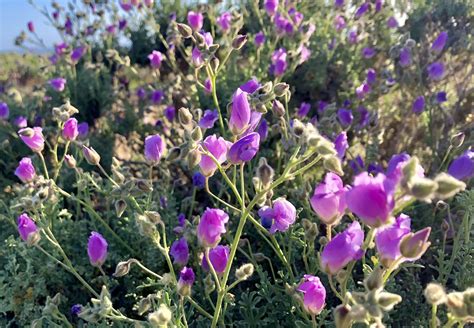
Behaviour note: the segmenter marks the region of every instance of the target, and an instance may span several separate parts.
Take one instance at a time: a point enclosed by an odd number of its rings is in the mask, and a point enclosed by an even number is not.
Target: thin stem
[[[317,328],[318,326],[317,327],[317,322],[314,314],[311,315],[312,326],[313,328]]]
[[[214,104],[215,105],[218,112],[219,123],[220,129],[222,136],[225,136],[225,131],[224,126],[221,109],[220,110],[219,102],[217,96],[216,75],[211,72],[210,68],[206,65],[206,69],[211,80],[212,90],[212,96]]]
[[[438,305],[434,304],[432,306],[432,313],[430,325],[431,328],[437,328],[437,306]]]
[[[41,160],[44,172],[46,179],[49,179],[49,175],[48,170],[47,168],[45,159],[42,153],[40,152],[38,152],[38,154]]]
[[[163,245],[162,252],[165,257],[167,263],[171,274],[172,274],[173,280],[176,284],[176,276],[174,270],[174,268],[169,255],[169,249],[167,245],[166,234],[166,230],[164,224],[160,224],[162,227],[162,235]]]
[[[338,298],[342,301],[344,301],[343,297],[341,295],[337,290],[334,284],[333,277],[332,275],[328,275],[328,278],[330,286],[331,289]]]
[[[120,185],[107,173],[100,163],[98,164],[97,165],[102,173],[108,178],[108,180],[112,182],[116,187],[120,187]]]
[[[133,262],[138,265],[141,269],[150,275],[156,278],[161,279],[162,279],[162,276],[159,275],[154,272],[146,267],[140,262],[137,260]]]
[[[180,307],[182,311],[182,315],[185,326],[186,327],[188,327],[188,324],[186,318],[186,313],[184,305],[184,298],[182,297],[180,297]]]
[[[205,310],[196,302],[189,296],[185,298],[187,299],[186,300],[190,302],[195,309],[196,307],[196,310],[209,319],[212,320],[212,315],[210,314]]]
[[[328,225],[330,224],[326,225],[326,229],[328,242],[331,241],[332,237],[332,225]]]
[[[57,169],[56,167],[55,173],[53,179],[54,180],[56,180],[59,174],[59,172],[62,166],[65,159],[65,157],[67,154],[70,143],[69,139],[66,143],[64,152],[62,157],[58,164]]]
[[[215,281],[216,283],[218,293],[219,292],[221,291],[221,284],[219,278],[209,257],[209,252],[210,250],[208,246],[205,250],[205,258],[207,262],[208,266]]]

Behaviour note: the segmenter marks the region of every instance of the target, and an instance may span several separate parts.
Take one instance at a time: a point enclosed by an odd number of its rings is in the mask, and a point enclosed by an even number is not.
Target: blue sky
[[[27,27],[26,26],[28,21],[34,21],[37,34],[42,38],[48,46],[59,40],[59,37],[57,33],[52,27],[48,25],[47,20],[26,0],[0,0],[0,52],[13,51],[18,51],[22,50],[14,45],[14,39],[22,30],[27,31]],[[40,7],[46,6],[50,8],[51,0],[33,0]],[[64,5],[68,2],[65,0],[55,0],[62,5]]]

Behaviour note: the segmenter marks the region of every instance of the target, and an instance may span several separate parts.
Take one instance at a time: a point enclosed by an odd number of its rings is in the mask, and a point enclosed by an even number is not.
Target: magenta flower
[[[363,57],[369,59],[375,56],[376,52],[375,49],[374,49],[370,47],[365,47],[362,49],[362,53]]]
[[[444,31],[439,34],[439,35],[434,41],[432,44],[431,49],[432,50],[435,52],[441,52],[444,48],[448,38],[448,33],[445,31]]]
[[[24,128],[19,130],[18,132],[23,142],[34,152],[41,152],[44,148],[44,142],[45,142],[41,127],[35,127],[33,128]]]
[[[185,237],[180,238],[180,239],[173,242],[170,248],[169,254],[173,257],[174,261],[173,263],[179,265],[184,266],[188,263],[189,257],[189,249],[187,241]]]
[[[55,45],[55,53],[59,56],[61,56],[65,52],[68,47],[68,45],[67,44],[63,42],[64,43],[62,43]]]
[[[156,165],[160,160],[162,156],[166,150],[166,145],[163,139],[162,139],[158,134],[146,137],[145,142],[145,156],[146,160]]]
[[[214,156],[218,163],[220,164],[224,163],[227,159],[227,152],[231,145],[232,144],[221,137],[217,138],[215,134],[205,138],[201,145]],[[217,166],[211,158],[207,155],[203,154],[199,165],[202,173],[206,176],[212,176],[217,168]]]
[[[305,310],[312,315],[317,315],[321,312],[325,305],[326,292],[325,288],[321,282],[319,277],[314,276],[310,275],[304,275],[304,281],[297,287],[297,291],[304,293],[303,303]]]
[[[223,14],[218,17],[216,21],[217,23],[223,31],[227,31],[230,29],[231,25],[232,15],[228,12],[224,12]]]
[[[164,58],[162,53],[156,50],[153,50],[151,54],[148,55],[148,58],[152,67],[152,68],[159,69]]]
[[[362,246],[364,238],[364,232],[361,228],[360,224],[355,220],[348,228],[334,237],[325,247],[321,253],[321,268],[327,273],[331,275],[335,274],[345,267],[351,261],[359,260],[363,254]]]
[[[336,30],[337,31],[339,32],[346,27],[346,22],[343,16],[339,15],[337,15],[334,20],[334,26]]]
[[[183,267],[183,268],[180,272],[180,276],[178,282],[177,287],[179,294],[185,296],[189,296],[191,293],[191,288],[195,280],[195,275],[193,269],[188,267]]]
[[[0,119],[8,119],[9,115],[9,108],[6,102],[0,102]]]
[[[381,261],[385,266],[389,266],[393,261],[397,259],[401,256],[400,247],[400,243],[404,236],[410,232],[410,228],[411,218],[404,214],[398,216],[393,224],[378,229],[375,238],[375,242]]]
[[[457,179],[462,180],[468,180],[474,176],[474,151],[468,149],[466,152],[452,161],[449,166],[448,171],[449,174]]]
[[[278,6],[278,0],[265,0],[264,6],[266,11],[269,16],[273,16],[277,12]]]
[[[400,50],[399,61],[399,62],[402,67],[406,67],[411,65],[412,60],[411,56],[411,52],[409,48],[405,47],[404,47]]]
[[[302,118],[303,117],[305,117],[307,115],[311,108],[311,104],[304,102],[303,101],[300,105],[300,106],[297,111],[297,115]]]
[[[255,156],[259,149],[260,136],[257,132],[253,132],[243,137],[233,144],[230,148],[228,154],[229,161],[233,164],[240,164],[252,160]]]
[[[280,76],[283,75],[287,68],[287,63],[286,61],[287,57],[287,53],[285,48],[279,48],[279,49],[275,51],[272,55],[271,60],[272,63],[270,67],[270,73],[271,73],[276,76]]]
[[[194,47],[192,51],[191,57],[192,63],[195,65],[193,66],[199,67],[203,65],[204,64],[204,60],[203,60],[201,51],[196,47]]]
[[[250,94],[254,93],[261,85],[258,80],[254,77],[253,78],[243,84],[239,87],[241,90]]]
[[[440,62],[434,62],[428,66],[427,71],[430,79],[437,81],[443,79],[445,71],[444,66],[444,64]]]
[[[87,49],[85,46],[81,46],[74,49],[73,50],[71,54],[71,60],[74,64],[78,62],[84,55]]]
[[[60,92],[64,91],[66,83],[67,83],[66,79],[62,78],[56,78],[49,80],[49,82],[48,82],[53,89],[59,92]]]
[[[257,129],[257,132],[260,136],[261,143],[262,142],[267,138],[268,134],[268,122],[264,119],[262,119]]]
[[[89,126],[87,122],[83,122],[78,124],[78,132],[79,138],[84,139],[86,138],[89,132]]]
[[[31,159],[27,157],[23,157],[20,162],[18,166],[15,171],[15,175],[24,183],[32,181],[36,175],[36,172]]]
[[[428,241],[431,231],[431,227],[427,227],[414,233],[410,232],[403,237],[400,246],[400,251],[403,257],[408,261],[414,261],[420,258],[424,254],[431,243]]]
[[[310,200],[311,206],[321,220],[323,222],[328,225],[334,225],[341,219],[345,212],[346,207],[345,194],[346,191],[343,185],[341,178],[337,175],[333,173],[327,173],[323,182],[316,187],[313,195]]]
[[[249,125],[250,121],[251,111],[247,93],[238,88],[233,96],[230,116],[229,123],[229,127],[231,131],[234,135],[238,135],[242,133]]]
[[[393,193],[392,188],[387,186],[388,185],[386,176],[380,172],[376,177],[369,176],[368,172],[363,172],[354,178],[354,187],[346,192],[346,200],[348,208],[362,220],[367,225],[373,227],[378,227],[385,224],[389,220],[391,212],[394,206]]]
[[[392,16],[388,18],[387,23],[387,27],[393,29],[398,28],[399,25],[398,22],[394,16]]]
[[[99,267],[104,263],[107,257],[108,250],[108,244],[104,237],[100,233],[93,231],[90,236],[88,242],[88,254],[91,265]]]
[[[337,152],[338,157],[342,160],[344,158],[346,150],[349,148],[347,136],[347,133],[344,131],[337,136],[334,142],[334,146]]]
[[[33,22],[31,21],[30,20],[27,24],[27,27],[30,32],[33,33],[35,32],[35,27]]]
[[[351,124],[353,120],[353,115],[351,110],[350,109],[342,108],[337,111],[338,120],[342,126],[347,126]]]
[[[63,129],[62,134],[65,139],[69,141],[75,140],[77,137],[79,133],[78,128],[78,123],[76,119],[74,118],[69,118],[65,123]]]
[[[208,78],[207,77],[204,83],[204,89],[205,93],[210,94],[212,93],[212,81]]]
[[[265,42],[266,38],[264,32],[260,31],[255,35],[254,42],[257,48],[262,47]]]
[[[192,29],[196,31],[200,31],[202,29],[203,23],[203,15],[199,12],[189,11],[187,15],[187,19],[188,23]]]
[[[125,11],[127,12],[131,10],[133,7],[133,6],[130,0],[120,0],[119,3],[120,7]]]
[[[17,219],[17,223],[18,231],[22,240],[26,242],[31,242],[34,236],[34,235],[38,234],[38,229],[34,221],[25,213],[22,213]]]
[[[370,6],[371,5],[367,2],[365,2],[358,8],[355,14],[355,18],[357,19],[361,17],[369,10]]]
[[[230,250],[229,246],[219,245],[209,251],[209,259],[216,273],[220,274],[224,273],[229,257]],[[206,257],[204,256],[201,263],[203,270],[209,271],[209,266]]]
[[[24,128],[28,125],[26,117],[22,116],[17,116],[14,120],[13,124],[14,123],[18,128]]]
[[[420,96],[416,98],[412,105],[412,112],[416,114],[419,114],[423,112],[425,104],[425,101],[424,96]]]
[[[229,216],[223,211],[219,209],[215,209],[207,208],[201,217],[199,223],[197,227],[197,237],[201,244],[205,247],[213,247],[218,244],[221,238],[221,235],[226,232],[225,224],[229,221]]]
[[[201,128],[205,129],[209,129],[213,127],[215,123],[218,119],[218,111],[216,110],[212,110],[206,109],[198,124]]]
[[[278,198],[273,204],[273,224],[270,229],[270,233],[274,234],[278,231],[284,232],[284,231],[288,230],[289,226],[295,222],[296,218],[296,208],[290,202],[283,198]]]
[[[359,87],[356,88],[356,94],[358,99],[363,99],[371,90],[370,85],[366,83],[362,83]]]

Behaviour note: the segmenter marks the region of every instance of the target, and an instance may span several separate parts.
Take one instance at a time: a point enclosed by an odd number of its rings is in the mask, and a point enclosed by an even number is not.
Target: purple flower
[[[357,19],[361,17],[367,12],[370,7],[369,3],[367,2],[365,2],[359,7],[355,13],[355,18]]]
[[[337,115],[340,123],[342,126],[347,126],[351,124],[353,120],[353,115],[351,110],[344,108],[342,108],[337,111]]]
[[[359,260],[363,254],[362,246],[364,238],[364,232],[361,228],[360,224],[355,220],[348,228],[334,237],[325,247],[321,253],[321,267],[327,274],[334,275],[346,266],[351,261]]]
[[[304,277],[304,281],[297,287],[297,291],[304,293],[303,303],[305,310],[312,315],[316,315],[320,313],[325,306],[326,290],[321,282],[319,277],[314,276],[305,274]]]
[[[23,142],[34,152],[41,152],[44,148],[44,142],[45,142],[41,127],[35,127],[33,128],[24,128],[19,130],[18,132]]]
[[[125,19],[120,19],[118,23],[118,27],[120,31],[124,30],[126,28],[127,24],[127,20]]]
[[[65,52],[68,47],[69,46],[65,43],[61,43],[56,45],[55,46],[55,53],[59,56],[61,56]]]
[[[269,16],[274,16],[278,8],[278,5],[279,1],[277,0],[265,0],[264,6],[266,11]]]
[[[447,100],[447,93],[443,91],[436,93],[436,101],[439,103],[446,102]]]
[[[228,246],[219,245],[209,251],[209,259],[216,273],[220,274],[224,273],[229,257],[230,249]],[[205,256],[204,256],[201,264],[204,271],[209,271],[209,265]]]
[[[268,122],[264,119],[262,119],[257,129],[257,132],[260,136],[261,143],[262,142],[267,138],[268,134]]]
[[[362,220],[367,225],[373,227],[378,227],[385,224],[389,220],[391,212],[394,206],[393,193],[392,188],[389,188],[387,179],[385,175],[380,173],[375,177],[370,176],[366,171],[355,176],[353,188],[346,192],[346,200],[348,208]]]
[[[178,224],[179,226],[184,227],[186,223],[186,219],[187,221],[185,214],[181,213],[180,213],[177,218],[178,222]]]
[[[176,115],[176,111],[175,107],[171,105],[172,106],[167,106],[164,112],[165,116],[169,122],[172,122],[174,119]]]
[[[351,29],[353,30],[349,31],[348,38],[349,43],[352,44],[356,44],[358,41],[358,33],[356,29]]]
[[[157,134],[151,136],[147,136],[145,140],[145,159],[155,165],[159,162],[162,156],[166,150],[166,145],[163,139]]]
[[[359,127],[362,128],[366,126],[369,123],[370,115],[369,111],[362,105],[358,107],[359,119]]]
[[[70,312],[71,310],[71,314],[76,316],[79,315],[82,310],[82,305],[78,304],[76,304],[72,306]]]
[[[411,232],[405,235],[401,242],[400,247],[400,251],[403,257],[408,261],[414,261],[420,258],[424,254],[431,243],[428,240],[431,231],[431,227],[428,227],[414,233]]]
[[[203,65],[204,64],[204,60],[203,60],[201,51],[196,47],[194,47],[192,51],[192,53],[191,57],[193,64],[197,67],[199,67]]]
[[[334,146],[337,152],[338,157],[342,160],[344,158],[346,150],[349,148],[347,136],[347,133],[344,131],[337,136],[334,142]]]
[[[159,69],[163,60],[163,55],[160,51],[154,50],[153,50],[151,54],[148,55],[148,58],[150,62],[150,65],[155,69]]]
[[[104,263],[107,257],[107,252],[108,244],[104,237],[100,233],[93,231],[90,236],[88,242],[88,254],[91,265],[99,267]]]
[[[302,44],[298,47],[297,52],[300,56],[299,59],[299,64],[301,64],[305,62],[310,58],[311,54],[311,50]]]
[[[263,31],[259,31],[255,36],[254,40],[255,44],[257,47],[261,47],[265,42],[266,38],[264,33]]]
[[[339,15],[337,15],[334,20],[334,26],[336,30],[337,31],[339,32],[346,27],[346,22],[343,16]]]
[[[258,133],[253,132],[243,137],[236,142],[230,147],[228,155],[229,161],[233,164],[240,164],[252,160],[255,156],[259,149],[260,137]]]
[[[212,93],[212,81],[208,78],[207,78],[204,83],[204,89],[205,93],[209,94]]]
[[[27,27],[30,32],[33,33],[35,32],[35,28],[33,23],[34,22],[30,21],[27,23]]]
[[[22,213],[17,219],[17,223],[18,231],[22,240],[26,242],[32,242],[34,238],[38,233],[38,229],[34,221],[25,213]]]
[[[216,21],[217,23],[223,31],[227,31],[230,29],[231,25],[232,16],[229,12],[225,12],[220,16],[218,17]]]
[[[443,79],[445,71],[444,66],[444,64],[440,62],[436,62],[431,64],[430,64],[427,69],[428,74],[430,79],[437,81]]]
[[[273,204],[272,208],[265,206],[260,209],[259,214],[262,218],[262,220],[271,220],[270,233],[274,234],[278,231],[284,232],[288,230],[289,226],[295,222],[296,218],[296,208],[290,202],[283,198],[278,198]]]
[[[272,55],[271,60],[272,63],[270,67],[270,73],[271,73],[276,76],[280,76],[284,74],[284,73],[287,68],[287,64],[286,60],[287,56],[287,53],[285,48],[279,48],[279,49],[275,51]]]
[[[310,200],[311,206],[321,220],[323,222],[328,225],[334,225],[341,219],[344,214],[346,208],[345,191],[341,178],[337,175],[333,173],[327,173],[323,182],[316,187],[313,195]]]
[[[215,209],[207,208],[201,217],[196,231],[198,239],[204,247],[213,247],[218,244],[221,238],[221,235],[226,232],[225,224],[229,221],[229,216],[223,211],[219,209]]]
[[[145,98],[146,94],[146,92],[144,88],[142,87],[138,87],[136,90],[136,94],[138,98],[142,99]]]
[[[261,86],[257,79],[254,76],[253,78],[243,84],[239,87],[242,91],[249,93],[247,94],[251,94],[253,93]]]
[[[189,11],[187,15],[187,19],[188,23],[192,29],[196,31],[200,31],[202,29],[203,23],[203,15],[199,12]]]
[[[423,112],[425,105],[425,100],[424,96],[420,96],[416,98],[412,105],[412,112],[416,114],[419,114]]]
[[[448,171],[449,174],[457,179],[462,180],[468,180],[474,176],[474,151],[468,150],[460,156],[453,160],[449,166]]]
[[[74,118],[69,118],[65,123],[62,132],[63,138],[69,141],[72,141],[76,139],[79,133],[78,130],[78,123],[76,119]]]
[[[197,188],[197,189],[201,189],[204,188],[205,184],[205,176],[199,172],[195,172],[192,177],[193,186]]]
[[[17,116],[14,120],[14,124],[19,128],[24,128],[28,125],[26,117],[22,116]]]
[[[364,47],[362,50],[362,54],[364,58],[369,59],[375,56],[376,52],[375,49],[374,49],[370,47]]]
[[[218,163],[221,164],[227,160],[227,152],[231,145],[232,144],[221,137],[217,138],[215,134],[205,138],[201,145],[214,156]],[[212,176],[217,168],[217,166],[211,158],[207,155],[203,154],[199,165],[202,173],[207,177]]]
[[[364,83],[360,85],[360,86],[356,88],[356,94],[358,99],[363,99],[369,92],[370,94],[371,89],[369,84],[365,83]]]
[[[277,13],[274,19],[274,21],[276,28],[278,34],[283,34],[287,33],[288,34],[292,34],[293,32],[293,26],[292,22],[287,19],[282,15],[279,14],[281,13]]]
[[[305,117],[307,115],[311,108],[311,104],[304,102],[302,102],[298,110],[297,111],[297,115],[300,117]]]
[[[369,83],[371,85],[375,83],[376,81],[377,76],[376,72],[373,68],[369,68],[367,71],[367,83]]]
[[[400,249],[400,243],[404,236],[410,232],[410,228],[411,218],[404,214],[400,214],[396,219],[394,223],[388,226],[377,229],[375,238],[375,242],[380,258],[381,262],[387,267],[395,260],[401,256]]]
[[[59,92],[60,92],[64,91],[67,80],[63,78],[56,78],[49,80],[49,82],[48,82],[53,89]]]
[[[215,123],[218,119],[218,111],[216,110],[214,110],[206,109],[198,124],[201,128],[205,129],[209,129],[213,127]]]
[[[28,182],[33,180],[36,175],[36,172],[31,159],[27,157],[23,157],[20,162],[18,166],[15,171],[15,175],[24,183]]]
[[[180,272],[180,276],[178,281],[177,288],[180,295],[189,296],[191,293],[191,287],[193,284],[195,280],[195,276],[194,272],[192,268],[184,267]]]
[[[239,87],[233,96],[229,123],[229,127],[231,131],[234,135],[238,135],[242,133],[249,126],[251,113],[250,105],[248,100],[248,96],[247,92],[243,92]]]
[[[0,102],[0,119],[7,119],[9,116],[9,108],[6,102]]]
[[[405,67],[410,66],[412,61],[411,56],[411,52],[409,48],[405,47],[403,47],[400,51],[399,60],[400,66]]]
[[[387,23],[387,27],[393,29],[397,28],[399,26],[398,22],[394,16],[392,16],[388,18]]]
[[[119,4],[122,9],[127,12],[131,10],[133,7],[132,3],[130,2],[132,1],[126,0],[122,0],[118,2],[120,3]]]
[[[82,58],[85,53],[87,49],[85,46],[81,46],[74,49],[73,50],[71,54],[71,60],[74,64],[78,62]]]
[[[326,101],[320,100],[318,103],[318,112],[320,113],[324,113],[327,108],[328,104],[329,105]]]
[[[152,92],[151,97],[150,97],[153,104],[157,104],[161,102],[163,99],[164,95],[163,91],[159,90],[155,90],[153,91]]]
[[[182,238],[173,242],[170,248],[169,254],[173,257],[174,262],[173,263],[181,266],[185,266],[188,262],[189,258],[189,249],[187,241],[185,237],[182,237]]]
[[[89,132],[89,126],[87,122],[83,122],[78,124],[78,134],[80,139],[85,139],[87,136]]]
[[[446,31],[444,31],[439,34],[439,35],[434,41],[432,44],[431,49],[432,50],[435,52],[441,52],[445,46],[446,42],[447,42],[448,34]]]
[[[376,0],[375,3],[375,11],[378,12],[382,9],[383,4],[383,0]]]

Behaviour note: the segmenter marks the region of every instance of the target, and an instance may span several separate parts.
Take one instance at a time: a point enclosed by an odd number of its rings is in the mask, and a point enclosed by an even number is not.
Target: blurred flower
[[[311,108],[311,104],[304,102],[303,101],[297,111],[297,115],[300,117],[305,117],[307,115]]]
[[[264,6],[266,11],[269,16],[273,16],[277,12],[279,0],[265,0]]]
[[[219,209],[212,208],[207,208],[202,215],[198,224],[196,233],[199,241],[205,247],[213,247],[218,244],[221,238],[221,234],[226,232],[225,224],[229,221],[229,216],[223,211]]]
[[[423,112],[425,104],[425,101],[424,96],[418,96],[413,103],[412,108],[412,112],[416,114],[419,114]]]
[[[371,5],[367,2],[365,2],[356,10],[355,14],[355,18],[357,19],[361,17],[369,10],[370,6]]]
[[[160,207],[164,209],[168,207],[168,200],[166,196],[162,195],[159,199],[160,203]]]
[[[41,152],[44,148],[44,144],[45,140],[43,135],[42,132],[42,128],[40,127],[36,127],[32,128],[24,128],[19,130],[18,133],[23,142],[34,152]]]
[[[186,216],[182,213],[180,213],[177,218],[179,226],[184,227],[186,223]]]
[[[149,8],[153,7],[154,4],[154,0],[144,0],[144,4]]]
[[[320,113],[324,113],[327,108],[328,104],[329,105],[326,101],[320,100],[318,103],[318,112]]]
[[[398,28],[399,25],[398,22],[394,16],[392,16],[388,18],[387,23],[387,27],[392,29],[397,28]]]
[[[411,52],[409,48],[408,47],[404,47],[400,50],[399,61],[399,62],[402,67],[406,67],[410,65],[411,65]]]
[[[286,61],[287,57],[287,53],[285,48],[280,48],[274,52],[273,53],[271,59],[270,73],[276,76],[280,76],[283,75],[287,68],[287,63]]]
[[[346,22],[343,16],[339,15],[337,15],[334,20],[334,26],[336,30],[337,31],[339,32],[346,27]]]
[[[39,236],[38,228],[37,227],[34,221],[25,213],[22,213],[17,219],[17,225],[18,231],[22,240],[29,243],[33,243],[36,238],[34,238]]]
[[[78,304],[76,304],[72,306],[70,311],[72,315],[76,315],[75,316],[79,315],[82,310],[82,305]]]
[[[303,303],[305,310],[312,315],[316,315],[320,313],[325,306],[326,292],[325,288],[321,282],[319,277],[314,276],[306,274],[302,283],[297,287],[297,291],[304,293]]]
[[[444,31],[439,34],[439,35],[434,41],[432,44],[431,49],[432,50],[435,52],[441,52],[445,46],[446,42],[447,42],[448,34],[446,31]]]
[[[71,54],[71,61],[75,64],[82,58],[85,53],[87,49],[85,46],[81,46],[74,49],[73,50]]]
[[[189,11],[187,15],[187,20],[190,27],[195,31],[199,31],[202,29],[203,23],[203,15],[199,12]]]
[[[202,141],[202,146],[213,155],[219,164],[221,164],[227,160],[227,153],[231,143],[227,141],[221,137],[217,138],[215,134],[205,138],[203,142]],[[199,165],[202,173],[206,176],[212,176],[217,168],[217,166],[211,158],[203,153]]]
[[[176,110],[174,106],[170,105],[171,106],[167,106],[164,112],[165,116],[169,122],[173,122],[174,119],[176,115]]]
[[[430,79],[437,81],[443,79],[445,70],[444,68],[444,64],[440,62],[436,62],[431,64],[430,64],[427,69],[428,74]]]
[[[106,27],[106,31],[110,34],[112,34],[112,35],[116,33],[116,26],[112,24],[113,25],[109,25]]]
[[[347,133],[344,131],[337,136],[334,142],[334,146],[337,152],[338,157],[341,159],[343,159],[346,151],[349,147],[347,139]]]
[[[459,180],[468,180],[474,176],[474,151],[469,149],[464,153],[460,156],[454,159],[450,164],[448,169],[448,173],[452,176]]]
[[[292,34],[293,32],[293,26],[292,22],[285,18],[286,17],[280,14],[281,13],[276,13],[274,20],[275,26],[278,34]]]
[[[356,221],[353,221],[346,230],[338,234],[326,245],[321,253],[321,266],[322,270],[331,275],[334,275],[346,266],[351,261],[359,260],[363,254],[362,246],[364,239],[364,232],[361,228],[360,224]]]
[[[125,11],[127,12],[131,10],[133,7],[133,6],[130,0],[120,0],[119,3],[120,7]]]
[[[151,136],[147,136],[145,140],[145,159],[155,165],[158,163],[166,150],[166,144],[162,138],[157,134]]]
[[[334,225],[341,219],[345,212],[346,207],[345,194],[345,189],[342,181],[340,177],[333,173],[327,173],[323,182],[316,186],[313,196],[310,199],[311,206],[323,223],[330,225]]]
[[[63,43],[56,44],[55,47],[55,53],[59,56],[61,56],[65,52],[68,47],[68,45],[67,44],[63,42]]]
[[[337,111],[337,115],[340,123],[342,126],[347,126],[351,124],[353,120],[353,115],[351,110],[350,109],[342,108]]]
[[[18,128],[24,128],[28,125],[26,117],[22,116],[17,116],[14,120],[13,124],[14,123]]]
[[[447,93],[443,91],[436,93],[436,101],[439,103],[446,102],[447,100]]]
[[[377,229],[375,237],[375,244],[377,248],[378,253],[380,256],[380,260],[384,266],[388,267],[393,261],[397,259],[401,256],[400,249],[400,244],[403,237],[410,232],[410,226],[411,220],[408,216],[404,214],[400,214],[396,219],[394,223],[388,226],[382,227]]]
[[[348,40],[350,44],[356,44],[358,41],[358,33],[356,29],[352,29],[351,31],[350,29],[348,36]]]
[[[239,87],[241,90],[250,94],[254,93],[261,85],[255,77],[253,77],[253,78],[243,84]]]
[[[89,132],[89,126],[87,122],[81,122],[83,123],[79,123],[77,129],[78,127],[78,135],[80,139],[85,139],[87,136]]]
[[[267,138],[268,134],[268,122],[264,119],[262,119],[257,129],[257,132],[260,136],[261,143],[262,142]]]
[[[163,99],[164,95],[163,91],[159,90],[153,90],[150,97],[153,104],[157,104],[161,102]]]
[[[266,38],[264,33],[262,30],[255,35],[255,37],[254,41],[257,48],[262,46],[265,42]]]
[[[344,4],[344,0],[334,0],[334,5],[337,7],[342,7]]]
[[[9,108],[6,102],[0,102],[0,119],[8,119],[9,115]]]
[[[151,54],[148,55],[148,58],[150,62],[150,65],[155,69],[159,69],[164,58],[162,53],[160,51],[154,50],[153,50]]]
[[[233,164],[240,164],[252,160],[255,156],[259,149],[260,137],[258,133],[253,132],[243,137],[237,141],[230,147],[228,155],[229,161]]]
[[[231,131],[234,135],[238,135],[242,133],[249,125],[250,121],[251,111],[247,93],[238,88],[233,96],[231,109],[229,123],[229,127]]]
[[[173,257],[173,263],[176,264],[183,266],[187,264],[189,259],[189,249],[187,241],[185,237],[180,238],[180,239],[173,242],[170,248],[169,254]]]
[[[120,19],[118,23],[118,27],[120,31],[124,30],[126,28],[127,24],[127,20],[125,19]]]
[[[360,86],[356,88],[356,94],[358,99],[363,99],[369,92],[370,94],[371,89],[369,84],[365,83],[364,83],[360,85]]]
[[[386,185],[386,176],[380,173],[375,177],[370,176],[367,172],[363,172],[355,177],[353,187],[346,192],[346,200],[348,208],[362,220],[367,225],[373,227],[377,227],[385,224],[389,220],[391,212],[394,206],[393,193],[392,195],[393,190]]]
[[[202,57],[202,54],[200,50],[196,47],[194,47],[192,51],[191,57],[193,64],[197,67],[199,67],[203,65],[204,61]]]
[[[180,275],[177,286],[178,293],[182,296],[190,296],[191,292],[191,287],[193,284],[195,280],[195,275],[193,269],[188,267],[184,267],[180,272]]]
[[[78,130],[78,123],[76,119],[74,118],[69,118],[65,123],[63,128],[62,133],[63,136],[66,140],[71,141],[76,139],[79,133]]]
[[[311,50],[302,44],[298,47],[297,52],[299,55],[299,64],[301,64],[305,62],[310,58],[311,54]]]
[[[136,94],[138,98],[142,99],[145,98],[146,94],[146,92],[144,88],[142,87],[138,87],[136,90]]]
[[[65,88],[66,83],[66,79],[62,78],[58,77],[60,78],[56,78],[49,80],[49,83],[52,88],[59,92],[62,92]]]
[[[212,93],[212,81],[208,78],[207,78],[204,83],[204,91],[209,94]]]
[[[362,128],[366,126],[369,122],[370,118],[370,114],[366,107],[365,107],[361,105],[357,108],[359,115],[359,127]]]
[[[232,15],[228,12],[224,12],[217,18],[216,22],[223,31],[227,31],[230,29],[231,25]]]
[[[30,20],[27,24],[27,27],[30,32],[33,33],[35,32],[35,27],[33,22],[31,21]]]
[[[15,171],[15,175],[24,183],[28,182],[33,180],[36,175],[35,167],[33,166],[31,158],[27,157],[23,157],[20,162],[18,166]]]
[[[375,11],[378,12],[382,9],[383,4],[383,0],[376,0],[375,3]]]
[[[375,49],[374,49],[370,47],[365,47],[362,49],[362,53],[363,57],[369,59],[373,57],[376,53]]]
[[[201,189],[204,188],[205,184],[205,176],[199,172],[195,172],[192,177],[193,186],[197,188],[197,189]]]
[[[371,85],[375,83],[376,81],[377,76],[376,72],[373,68],[369,68],[367,71],[367,83],[369,83]]]
[[[288,13],[295,26],[299,26],[303,20],[304,19],[304,15],[300,12],[298,12],[293,6],[292,8],[288,10]]]
[[[228,246],[219,245],[209,251],[209,259],[216,273],[220,274],[224,273],[229,257],[230,249]],[[209,271],[209,266],[206,257],[204,256],[201,264],[204,271]]]
[[[215,123],[218,119],[218,112],[217,110],[213,110],[207,109],[199,121],[198,126],[204,129],[212,129]]]
[[[90,236],[88,242],[88,254],[90,262],[93,266],[101,267],[105,261],[107,257],[107,252],[108,244],[104,237],[100,233],[93,231]]]

